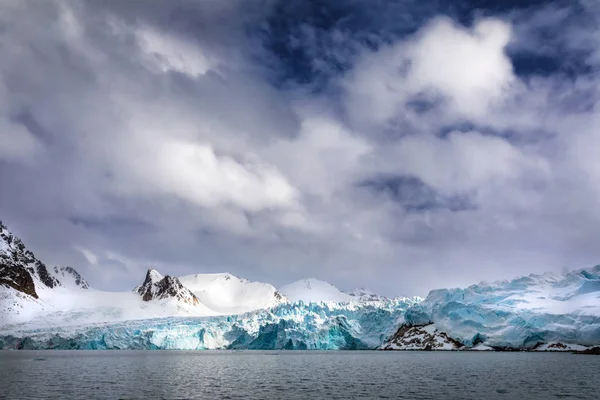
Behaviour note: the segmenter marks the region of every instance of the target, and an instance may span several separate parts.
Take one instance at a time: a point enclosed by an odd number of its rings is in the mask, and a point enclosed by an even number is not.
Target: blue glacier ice
[[[434,323],[436,328],[467,346],[473,346],[481,343],[495,348],[530,349],[543,343],[560,342],[587,346],[600,345],[600,265],[590,269],[575,271],[560,275],[551,274],[531,275],[508,281],[474,285],[464,289],[444,289],[431,291],[424,301],[411,307],[405,314],[405,322],[410,325],[425,325]]]
[[[346,349],[366,349],[378,347],[392,334],[403,320],[404,311],[416,302],[408,299],[397,299],[384,302],[364,303],[288,303],[269,309],[239,315],[210,317],[174,317],[82,326],[36,328],[11,332],[0,332],[0,348],[25,349],[319,349],[323,350]]]

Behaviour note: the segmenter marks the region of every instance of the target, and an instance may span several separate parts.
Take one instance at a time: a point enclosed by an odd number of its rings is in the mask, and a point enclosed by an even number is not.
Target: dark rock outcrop
[[[23,268],[17,268],[2,264],[0,259],[0,286],[10,287],[16,290],[31,296],[35,298],[39,298],[36,291],[34,282],[29,272]]]
[[[456,350],[461,349],[465,346],[460,342],[450,337],[444,332],[439,331],[432,325],[405,325],[400,326],[397,331],[382,347],[383,350]]]
[[[154,269],[149,269],[143,284],[135,288],[134,291],[140,295],[144,301],[150,301],[160,299],[166,299],[173,298],[184,303],[192,305],[200,305],[199,299],[188,289],[180,282],[178,278],[167,275],[168,276],[163,276]]]
[[[60,280],[55,277],[42,261],[36,258],[32,252],[28,250],[22,241],[11,233],[4,224],[0,221],[0,286],[9,287],[31,296],[35,298],[39,298],[36,288],[36,282],[49,288],[54,288],[61,285]],[[61,272],[67,272],[72,275],[88,288],[87,282],[73,268],[67,267],[60,267]],[[54,271],[59,271],[56,267]]]

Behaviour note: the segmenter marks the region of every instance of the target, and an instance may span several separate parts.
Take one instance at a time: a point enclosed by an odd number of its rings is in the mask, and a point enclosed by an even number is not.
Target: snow
[[[280,288],[280,292],[287,297],[289,301],[295,302],[299,301],[308,302],[338,302],[345,303],[355,301],[354,297],[346,293],[342,292],[330,283],[312,278],[308,278],[291,283]]]
[[[6,324],[24,323],[33,327],[45,327],[70,326],[84,324],[107,323],[121,321],[178,316],[200,316],[215,315],[215,313],[205,307],[194,306],[171,299],[144,302],[140,296],[133,292],[109,292],[92,289],[84,290],[74,290],[58,287],[53,289],[41,288],[37,291],[41,299],[32,303],[33,298],[11,289],[5,289],[21,296],[14,300],[20,306],[11,312],[8,310],[4,312],[0,329]],[[3,300],[2,309],[7,307]]]
[[[226,273],[215,273],[213,274],[197,274],[185,276],[179,278],[180,282],[194,293],[202,303],[217,314],[238,314],[260,309],[273,307],[285,301],[285,300],[272,285],[266,283],[254,282]]]
[[[88,283],[74,270],[71,268],[63,266],[56,266],[52,268],[48,268],[49,273],[57,279],[58,279],[62,287],[74,290],[83,290],[89,287]]]

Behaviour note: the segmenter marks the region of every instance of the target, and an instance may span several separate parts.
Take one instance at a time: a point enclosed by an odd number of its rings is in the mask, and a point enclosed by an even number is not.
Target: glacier
[[[409,308],[404,316],[404,326],[425,326],[430,325],[468,347],[481,345],[503,350],[540,348],[543,344],[558,343],[572,345],[595,346],[600,345],[600,264],[592,268],[573,271],[562,274],[549,273],[540,275],[533,274],[508,281],[473,285],[464,289],[441,289],[431,291],[424,301]]]
[[[0,349],[181,349],[192,350],[215,349],[296,349],[333,350],[371,349],[379,347],[396,329],[407,309],[417,303],[419,299],[395,299],[384,302],[360,303],[310,302],[285,303],[270,309],[255,311],[238,315],[207,317],[174,317],[63,327],[52,326],[40,327],[6,326],[0,329]]]

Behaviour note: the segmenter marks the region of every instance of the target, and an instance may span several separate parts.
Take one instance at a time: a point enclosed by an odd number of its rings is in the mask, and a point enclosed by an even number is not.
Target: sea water
[[[0,351],[0,399],[42,399],[345,399],[373,399],[377,398],[408,399],[545,399],[561,398],[600,399],[600,357],[568,354],[539,353],[449,352],[312,351]]]

